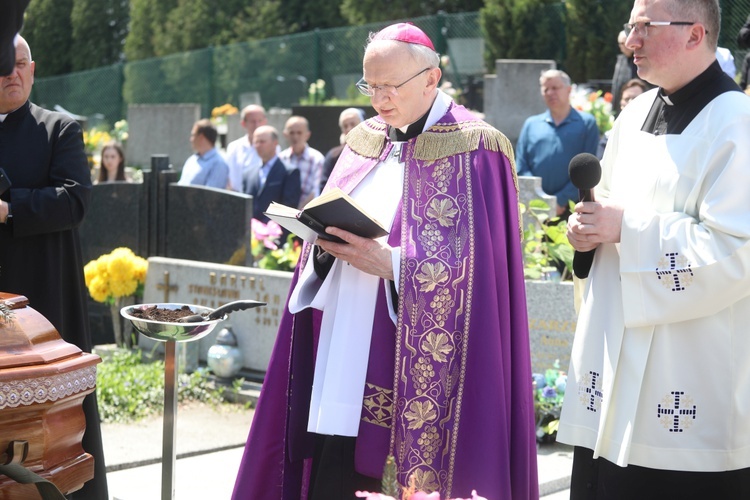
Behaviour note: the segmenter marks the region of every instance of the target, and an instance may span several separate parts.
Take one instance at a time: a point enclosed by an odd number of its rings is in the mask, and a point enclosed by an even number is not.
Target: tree
[[[438,0],[434,1],[424,0],[343,0],[341,7],[341,12],[348,23],[354,25],[432,15],[442,11],[447,13],[464,12],[473,12],[479,10],[485,3],[481,0]]]
[[[286,22],[282,14],[282,3],[278,0],[268,0],[266,1],[256,1],[250,5],[242,7],[232,18],[228,25],[231,29],[219,34],[217,40],[222,45],[253,40],[261,40],[275,36],[283,35],[297,31],[297,24]]]
[[[341,12],[339,0],[318,0],[314,2],[307,0],[281,0],[279,11],[283,21],[288,26],[297,26],[294,31],[303,32],[315,29],[321,29],[344,26],[347,22]]]
[[[614,67],[619,49],[616,41],[618,33],[622,30],[622,24],[627,22],[632,6],[627,3],[616,0],[568,0],[567,47],[567,56],[565,60],[565,67],[572,80],[578,82],[585,82],[592,79],[609,79],[613,76]]]
[[[158,52],[156,48],[156,40],[162,32],[168,14],[177,4],[177,0],[130,0],[130,30],[125,40],[124,53],[127,60],[132,61],[164,55]]]
[[[22,34],[29,44],[32,50],[32,58],[36,61],[35,76],[42,77],[62,74],[70,72],[72,67],[71,58],[72,32],[71,23],[71,13],[73,6],[73,0],[32,0],[27,9]]]
[[[480,24],[485,40],[485,55],[487,67],[494,68],[495,59],[554,59],[559,65],[564,60],[565,48],[565,6],[557,0],[487,0],[485,7],[480,12]]]
[[[129,0],[73,0],[73,7],[71,13],[72,37],[71,56],[72,70],[77,71],[110,65],[123,60],[123,47],[128,28],[129,16]]]
[[[171,8],[154,12],[152,7],[147,7],[149,0],[133,0],[133,11],[132,36],[141,38],[149,36],[153,44],[153,55],[160,56],[214,46],[224,45],[269,37],[287,33],[296,29],[296,25],[285,23],[280,13],[282,8],[280,0],[225,0],[170,0],[174,3]],[[126,45],[128,49],[128,57],[144,53],[142,42],[134,40]],[[147,24],[148,18],[154,19],[156,14],[161,18],[163,22]]]

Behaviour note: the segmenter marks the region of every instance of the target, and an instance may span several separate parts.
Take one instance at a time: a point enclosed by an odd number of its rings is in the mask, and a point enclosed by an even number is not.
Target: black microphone
[[[594,201],[593,189],[599,182],[601,178],[601,166],[598,158],[590,153],[580,153],[572,158],[569,164],[569,176],[573,185],[578,188],[580,201]],[[595,253],[595,249],[585,252],[574,251],[573,270],[576,277],[583,279],[588,277]]]

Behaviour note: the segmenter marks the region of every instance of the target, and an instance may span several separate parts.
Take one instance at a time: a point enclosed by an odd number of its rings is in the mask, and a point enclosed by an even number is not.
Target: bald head
[[[31,57],[30,47],[24,38],[20,36],[16,36],[14,45],[15,49],[15,65],[12,72],[7,76],[0,78],[0,113],[5,114],[9,113],[21,107],[28,99],[30,95],[34,80],[34,71],[35,65]]]
[[[276,154],[276,148],[278,144],[278,132],[274,127],[267,125],[263,125],[257,128],[256,128],[253,134],[252,144],[260,158],[265,163],[272,159]]]
[[[358,108],[347,108],[340,113],[339,120],[339,126],[341,131],[340,142],[342,144],[344,143],[346,134],[364,120],[364,112]]]

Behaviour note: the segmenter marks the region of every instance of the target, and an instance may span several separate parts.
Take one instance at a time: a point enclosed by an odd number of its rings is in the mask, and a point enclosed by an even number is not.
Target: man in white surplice
[[[687,498],[748,498],[750,487],[750,434],[746,429],[750,416],[750,365],[746,359],[750,348],[750,200],[745,193],[750,180],[750,102],[714,58],[720,24],[719,0],[636,0],[628,23],[626,45],[633,50],[639,77],[659,87],[636,97],[619,116],[603,158],[602,179],[596,190],[596,202],[579,203],[568,222],[568,238],[577,251],[596,251],[577,326],[558,440],[575,446],[570,498],[602,499]]]

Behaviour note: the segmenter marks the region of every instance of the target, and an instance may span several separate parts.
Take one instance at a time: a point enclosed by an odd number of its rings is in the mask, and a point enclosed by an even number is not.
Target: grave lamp
[[[237,339],[230,326],[227,326],[219,332],[216,339],[216,343],[209,348],[207,356],[207,364],[211,371],[217,376],[223,378],[232,378],[237,375],[243,366],[243,357],[237,343]]]

